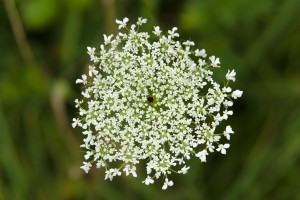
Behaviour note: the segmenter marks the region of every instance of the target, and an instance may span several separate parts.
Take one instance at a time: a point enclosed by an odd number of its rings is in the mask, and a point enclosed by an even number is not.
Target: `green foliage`
[[[0,56],[0,199],[229,199],[300,199],[299,167],[300,151],[300,57],[300,43],[299,0],[273,1],[240,1],[236,0],[206,1],[193,0],[187,1],[154,1],[138,0],[132,1],[58,0],[40,0],[16,1],[16,10],[21,19],[33,59],[28,57],[26,43],[19,43],[12,27],[19,26],[18,19],[12,17],[11,0],[3,0],[4,6],[0,6]],[[82,139],[80,131],[71,129],[71,120],[75,114],[73,99],[79,96],[79,88],[73,83],[86,69],[89,64],[85,46],[97,45],[103,33],[114,33],[115,29],[114,21],[125,16],[135,21],[139,15],[148,18],[150,31],[152,25],[157,24],[163,28],[178,27],[181,35],[186,39],[193,39],[198,47],[207,49],[208,53],[219,56],[223,67],[219,76],[224,76],[228,68],[234,67],[238,73],[236,87],[244,91],[244,95],[234,109],[235,115],[230,123],[237,134],[232,136],[231,147],[225,156],[216,155],[209,157],[207,163],[201,164],[197,158],[191,159],[191,169],[185,176],[174,176],[176,185],[168,191],[162,191],[158,185],[145,186],[141,182],[143,178],[120,177],[112,182],[104,181],[103,171],[94,170],[87,176],[80,168],[83,156],[79,145]]]
[[[52,23],[54,23],[55,17],[57,17],[58,12],[57,5],[57,1],[46,0],[42,0],[36,1],[33,0],[22,3],[22,17],[27,28],[31,30],[38,29],[42,29],[48,26]]]

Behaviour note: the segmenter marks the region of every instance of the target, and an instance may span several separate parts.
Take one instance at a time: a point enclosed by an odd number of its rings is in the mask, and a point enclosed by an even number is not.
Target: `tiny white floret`
[[[210,61],[211,61],[211,65],[214,67],[221,67],[219,66],[220,62],[219,58],[218,58],[213,55],[214,56],[209,57]]]
[[[232,94],[232,96],[235,100],[236,99],[242,96],[243,92],[244,91],[239,90],[235,90]]]
[[[227,144],[222,145],[224,144],[219,144],[217,149],[216,150],[221,152],[222,154],[226,154],[226,148],[227,150],[230,146],[227,142]]]
[[[116,23],[119,24],[119,27],[117,28],[122,29],[120,28],[125,28],[127,23],[129,20],[126,16],[122,21],[120,20],[116,20]]]
[[[198,48],[195,52],[195,56],[201,57],[205,58],[207,55],[205,49],[200,50],[199,52]]]
[[[229,140],[230,140],[230,134],[233,134],[234,132],[231,127],[232,126],[227,125],[229,126],[226,126],[226,128],[223,134],[224,134],[225,137]]]
[[[154,181],[150,176],[146,176],[148,177],[142,182],[145,183],[147,185],[153,184],[154,182]]]
[[[236,80],[235,75],[236,77],[236,73],[234,69],[231,71],[229,69],[226,75],[226,79],[229,80],[235,81]]]
[[[169,182],[168,178],[165,178],[165,181],[163,186],[162,187],[163,190],[165,190],[169,187],[167,186],[173,186],[173,181],[170,180]]]
[[[92,166],[90,162],[83,162],[84,165],[79,168],[81,168],[86,172],[84,173],[88,173],[89,169],[90,171],[91,166]]]

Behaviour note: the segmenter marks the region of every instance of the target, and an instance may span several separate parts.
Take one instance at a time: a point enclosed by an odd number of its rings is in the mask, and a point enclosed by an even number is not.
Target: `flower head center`
[[[149,103],[153,103],[154,101],[154,97],[150,96],[149,97],[148,95],[147,100]]]
[[[151,105],[154,105],[156,103],[156,99],[155,96],[151,95],[148,95],[147,98],[147,103]]]

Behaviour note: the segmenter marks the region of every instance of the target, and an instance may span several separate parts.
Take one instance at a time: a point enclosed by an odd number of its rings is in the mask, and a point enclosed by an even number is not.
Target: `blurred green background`
[[[205,0],[67,0],[3,0],[0,4],[0,188],[0,200],[29,199],[47,200],[52,199],[189,199],[223,199],[227,200],[244,199],[300,199],[300,0]],[[110,182],[105,180],[103,171],[92,169],[87,176],[80,168],[83,160],[83,153],[79,147],[82,137],[79,129],[73,130],[70,125],[76,111],[73,102],[75,98],[79,97],[80,89],[74,82],[82,73],[86,72],[89,58],[86,52],[86,46],[95,46],[102,41],[102,33],[116,33],[115,18],[121,19],[126,16],[135,21],[138,16],[149,18],[145,30],[149,30],[155,25],[160,25],[165,30],[177,25],[182,38],[194,40],[199,48],[205,48],[210,55],[214,54],[221,58],[223,68],[216,73],[220,76],[224,76],[228,68],[237,70],[237,80],[232,87],[245,91],[234,107],[235,114],[229,121],[236,133],[231,140],[231,146],[225,157],[218,153],[212,154],[208,157],[207,163],[200,163],[199,159],[194,158],[190,161],[191,169],[186,175],[171,176],[176,185],[165,192],[160,189],[164,181],[157,181],[155,185],[147,186],[141,183],[146,172],[139,168],[139,178],[121,176]]]

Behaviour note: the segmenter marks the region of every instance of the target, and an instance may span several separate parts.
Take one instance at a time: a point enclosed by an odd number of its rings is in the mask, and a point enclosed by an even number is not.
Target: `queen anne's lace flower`
[[[91,47],[86,48],[92,62],[88,73],[75,81],[83,85],[82,98],[75,100],[79,113],[78,117],[73,119],[72,127],[80,126],[84,137],[82,147],[86,152],[82,168],[87,173],[92,165],[105,169],[105,179],[112,180],[114,176],[119,176],[123,173],[137,177],[136,165],[142,161],[146,163],[147,178],[143,181],[146,185],[153,184],[155,179],[164,178],[163,190],[173,185],[173,181],[169,180],[169,175],[173,172],[185,174],[190,169],[186,161],[195,156],[205,163],[209,152],[219,151],[224,155],[229,147],[228,143],[222,145],[221,138],[230,139],[230,134],[234,133],[229,125],[225,130],[217,130],[218,125],[234,113],[229,109],[233,104],[232,100],[242,96],[242,91],[238,90],[233,91],[228,85],[230,81],[235,81],[235,70],[230,71],[226,74],[227,84],[222,86],[213,80],[213,68],[220,67],[220,59],[212,55],[206,60],[206,50],[193,49],[195,44],[191,41],[179,41],[175,40],[179,35],[176,27],[164,33],[156,25],[150,35],[146,32],[138,32],[140,25],[146,23],[146,19],[139,18],[137,22],[128,28],[128,18],[116,21],[122,31],[117,35],[104,36],[104,43],[97,48]]]

